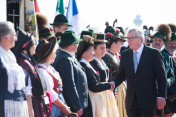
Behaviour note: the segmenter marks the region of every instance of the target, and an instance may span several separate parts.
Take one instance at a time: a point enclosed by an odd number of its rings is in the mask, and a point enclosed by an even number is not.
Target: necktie
[[[136,72],[138,64],[137,52],[134,52],[133,55],[134,68],[136,74]]]

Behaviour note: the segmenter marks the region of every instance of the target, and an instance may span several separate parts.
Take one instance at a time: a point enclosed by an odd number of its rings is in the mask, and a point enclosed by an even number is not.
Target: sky
[[[112,27],[112,25],[114,20],[117,18],[118,22],[117,22],[116,26],[120,26],[124,28],[124,29],[128,27],[128,29],[136,27],[134,24],[134,20],[138,15],[142,23],[138,28],[141,29],[143,25],[147,25],[148,27],[152,26],[156,29],[157,25],[161,24],[162,23],[169,24],[167,23],[172,23],[176,24],[176,0],[76,0],[77,5],[83,29],[86,29],[86,26],[90,24],[90,27],[96,32],[104,32],[105,27],[105,23],[107,20]],[[52,23],[54,19],[55,15],[57,0],[37,0],[39,5],[40,12],[47,16],[49,23]],[[3,21],[6,14],[7,13],[3,10],[5,5],[4,6],[6,0],[0,0],[0,21],[2,20]],[[64,0],[65,8],[68,4],[68,0]]]
[[[136,27],[134,24],[134,20],[138,15],[139,17],[142,22],[141,26],[137,28],[142,28],[143,25],[147,25],[148,27],[153,26],[154,28],[158,25],[162,23],[169,24],[167,23],[172,23],[176,24],[176,13],[175,15],[176,9],[176,0],[76,0],[79,13],[81,20],[81,24],[82,24],[84,28],[88,25],[90,24],[90,27],[94,29],[98,32],[104,32],[105,26],[105,22],[108,21],[110,25],[112,25],[114,20],[117,18],[118,22],[117,22],[116,26],[121,26],[124,28],[129,27],[127,28],[132,28]],[[52,23],[54,19],[57,0],[37,0],[39,5],[40,12],[44,14],[48,17],[49,22]],[[64,0],[65,7],[67,5],[69,0]]]

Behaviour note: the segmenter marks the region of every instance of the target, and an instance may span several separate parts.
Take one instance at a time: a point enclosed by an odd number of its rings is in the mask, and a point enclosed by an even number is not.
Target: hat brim
[[[71,27],[73,26],[68,23],[63,23],[57,22],[49,25],[56,25],[60,24],[67,25]]]
[[[108,43],[108,41],[107,40],[95,39],[94,42],[95,42],[98,43],[96,42],[103,43]]]
[[[117,39],[123,42],[126,42],[126,40],[121,38],[119,39]]]
[[[111,35],[107,35],[110,36],[106,38],[111,40],[112,39],[118,40],[116,41],[121,41],[126,42],[126,40],[122,38],[126,38],[124,37]]]
[[[44,56],[41,58],[40,58],[36,56],[35,60],[37,61],[41,61],[46,59],[52,52],[56,44],[57,40],[58,39],[54,36],[50,37],[47,39],[46,40],[53,45],[52,46],[50,49],[51,50],[46,51],[48,52],[44,54],[46,55]],[[40,47],[40,44],[43,44],[41,43],[39,43],[38,47]],[[37,48],[36,50],[36,55],[37,53]],[[40,49],[42,49],[41,47]]]
[[[77,38],[74,42],[66,43],[62,43],[62,38],[61,41],[60,40],[59,45],[61,48],[69,46],[73,44],[75,44],[83,41],[83,40],[78,38],[78,40]]]
[[[84,41],[82,39],[78,39],[74,42],[73,43],[73,44],[78,43]]]

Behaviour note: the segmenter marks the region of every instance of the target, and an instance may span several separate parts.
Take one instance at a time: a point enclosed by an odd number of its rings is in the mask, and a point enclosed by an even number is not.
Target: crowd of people
[[[52,25],[54,31],[54,35],[50,29],[46,16],[40,13],[36,14],[39,33],[39,45],[32,34],[27,33],[21,29],[15,32],[14,24],[8,21],[4,22],[0,22],[0,104],[0,117],[172,117],[176,110],[176,85],[175,81],[176,69],[176,58],[174,54],[176,50],[176,25],[172,24],[159,24],[156,34],[147,36],[141,31],[137,29],[130,29],[125,37],[125,31],[120,27],[118,28],[111,26],[107,23],[104,33],[97,33],[90,29],[82,31],[80,38],[72,31],[67,30],[71,26],[65,16],[61,14],[56,16]],[[128,41],[128,47],[122,46]]]

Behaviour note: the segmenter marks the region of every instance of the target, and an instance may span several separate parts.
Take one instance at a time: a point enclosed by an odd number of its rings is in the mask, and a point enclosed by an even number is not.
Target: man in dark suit
[[[126,108],[128,117],[154,117],[156,109],[161,109],[165,106],[166,86],[166,77],[164,65],[162,57],[159,51],[158,50],[147,47],[143,44],[143,39],[142,35],[143,35],[140,31],[136,29],[133,29],[129,31],[127,39],[128,39],[128,42],[130,49],[125,51],[121,54],[121,59],[120,64],[119,73],[116,75],[114,80],[116,87],[120,85],[124,80],[127,80],[127,84],[126,103]]]
[[[85,117],[86,111],[85,111],[88,105],[88,91],[87,80],[86,75],[84,69],[75,58],[75,54],[77,51],[78,43],[83,40],[77,38],[74,32],[70,31],[66,31],[62,33],[61,38],[60,46],[61,48],[59,55],[57,55],[56,59],[53,66],[55,67],[55,68],[59,73],[62,79],[63,83],[63,94],[66,102],[71,109],[71,111],[76,112],[78,115],[80,117],[80,116]]]

